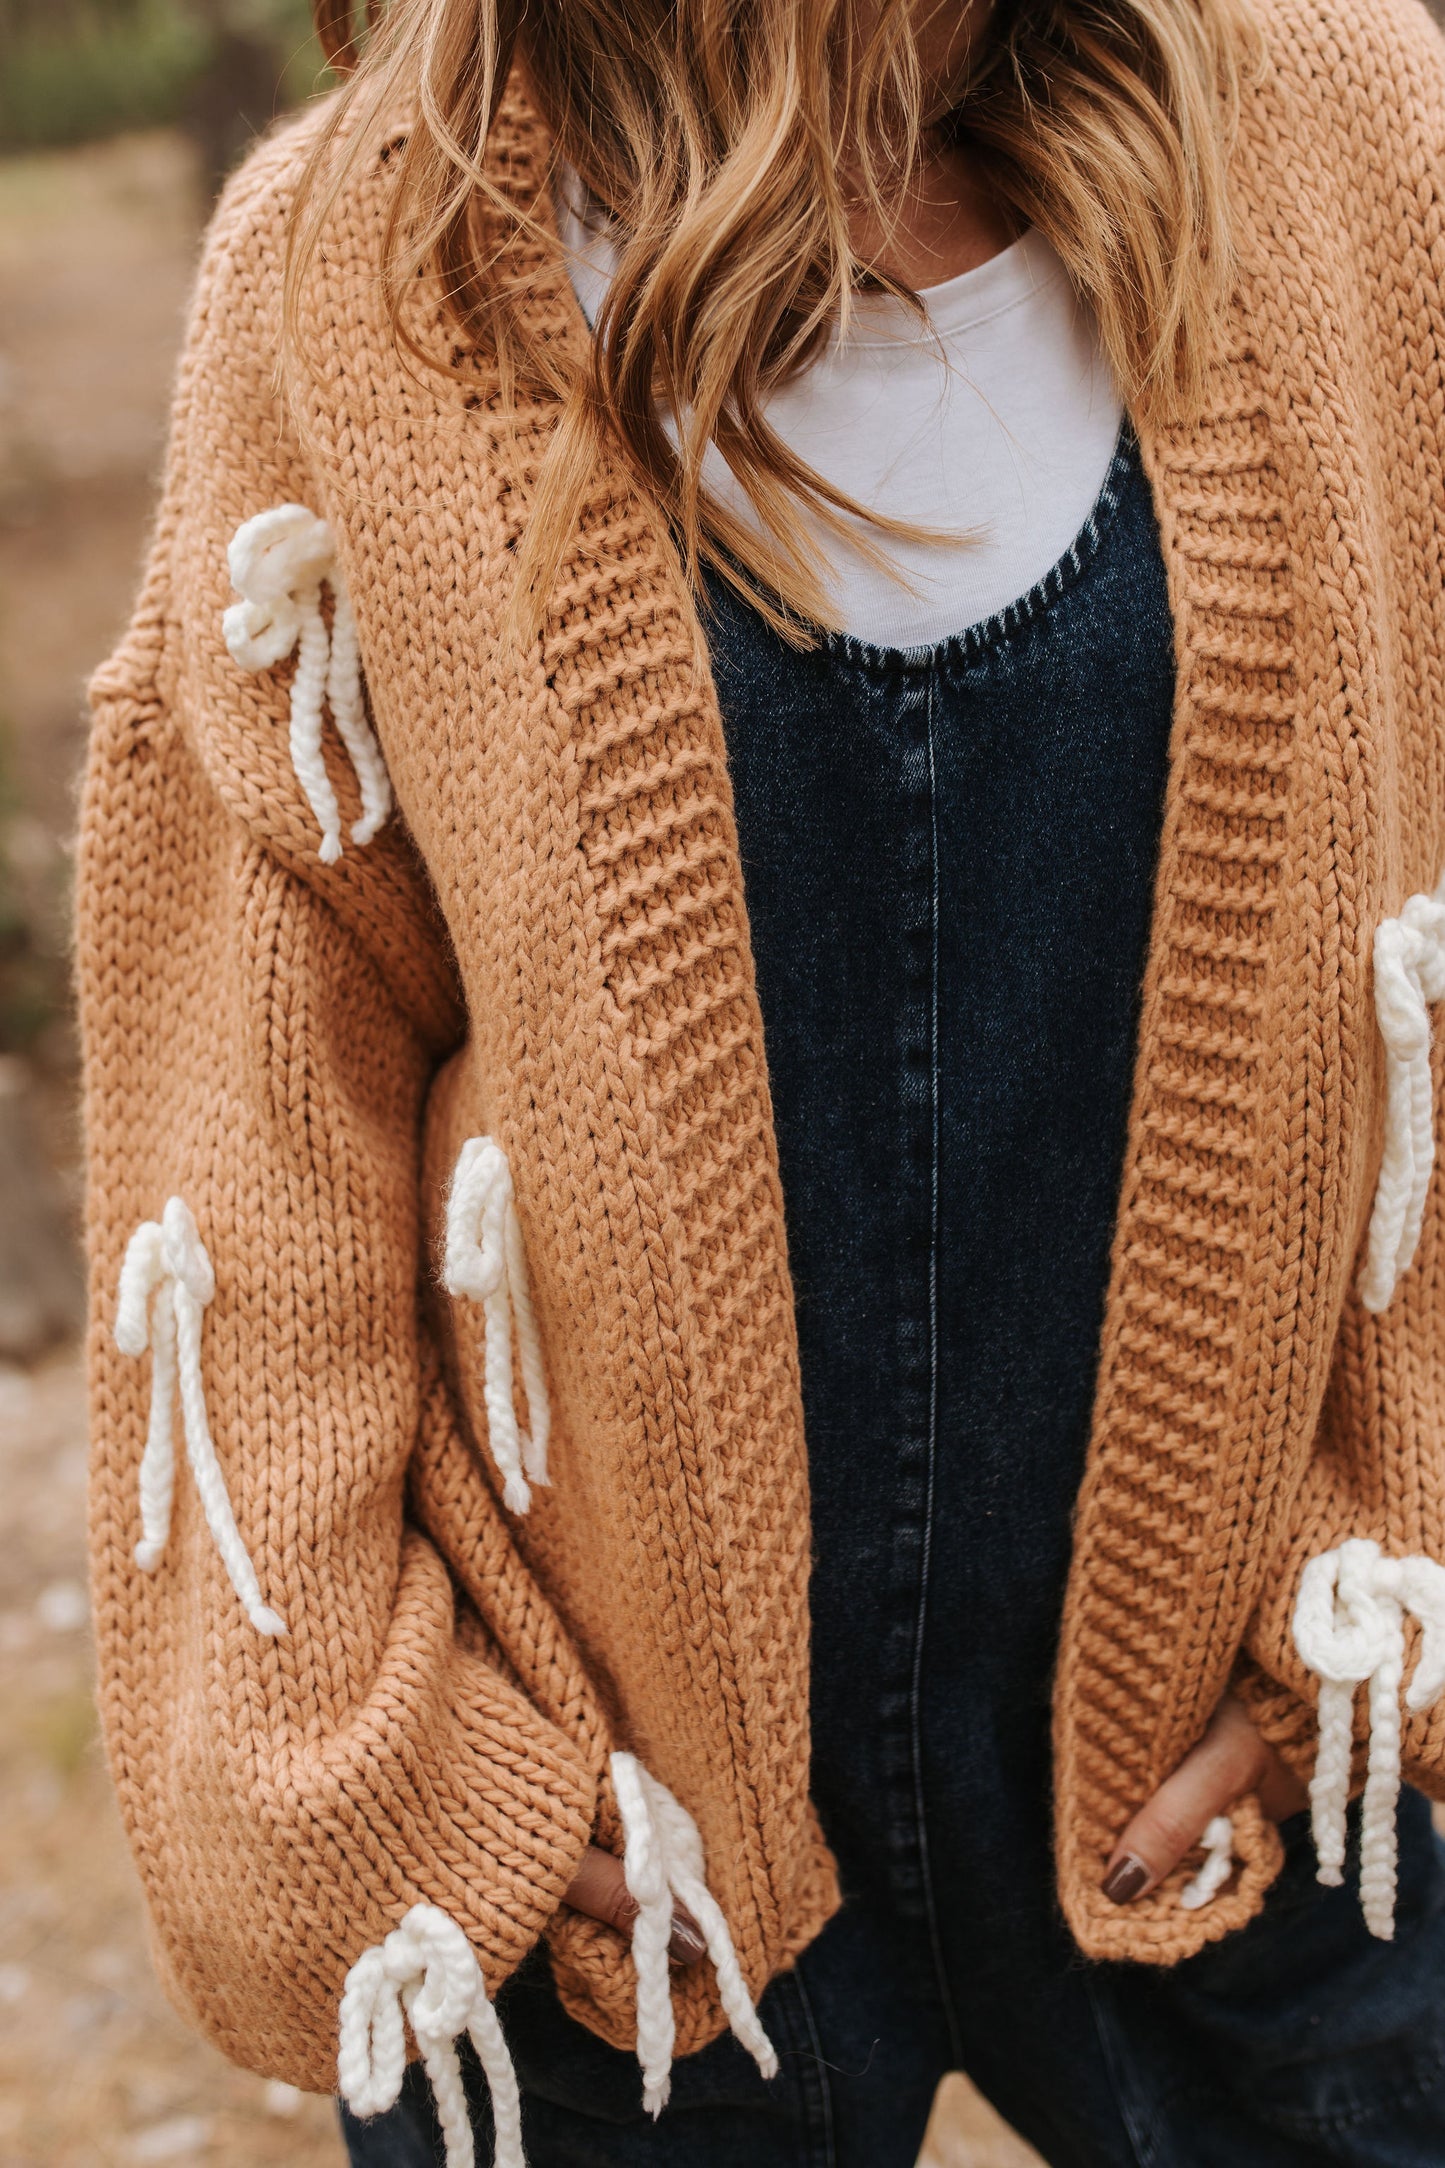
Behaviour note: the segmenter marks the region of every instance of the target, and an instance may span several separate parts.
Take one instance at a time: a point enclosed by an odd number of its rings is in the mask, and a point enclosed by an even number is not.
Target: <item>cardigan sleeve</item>
[[[1392,1922],[1394,1789],[1402,1779],[1445,1801],[1445,1087],[1441,1042],[1445,985],[1445,804],[1442,800],[1438,706],[1427,698],[1418,717],[1409,691],[1397,691],[1394,728],[1382,741],[1394,773],[1382,794],[1392,825],[1385,855],[1391,878],[1361,930],[1367,1005],[1357,1094],[1334,1176],[1343,1200],[1344,1269],[1324,1403],[1277,1529],[1234,1681],[1260,1727],[1313,1786],[1315,1833],[1327,1879],[1337,1864],[1346,1799],[1361,1795],[1366,1917],[1383,1934]],[[1420,391],[1445,371],[1445,240],[1439,210],[1445,190],[1445,41],[1423,9],[1386,0],[1365,19],[1351,63],[1394,166],[1391,199],[1399,214],[1392,273],[1413,304],[1399,319],[1400,370],[1385,382],[1413,407],[1401,424],[1415,434],[1421,474],[1440,462],[1439,398],[1425,415]],[[1441,550],[1445,505],[1427,489],[1425,518],[1410,534],[1411,562],[1424,593]],[[1437,631],[1426,625],[1414,670],[1438,669]]]
[[[327,865],[288,751],[285,712],[305,664],[242,670],[222,637],[229,535],[249,515],[308,495],[306,470],[278,418],[256,293],[255,172],[227,200],[203,268],[150,570],[131,628],[96,680],[79,853],[77,955],[85,1072],[90,1265],[91,1544],[101,1712],[109,1757],[171,1993],[231,2058],[314,2090],[335,2085],[337,2004],[348,1967],[417,1901],[438,1905],[467,1932],[492,1990],[543,1930],[571,1879],[592,1827],[600,1757],[572,1693],[545,1709],[523,1689],[519,1636],[561,1638],[480,1478],[481,1531],[464,1585],[408,1505],[408,1472],[474,1459],[426,1325],[422,1137],[430,1086],[464,1027],[444,930],[399,816]],[[345,759],[326,744],[348,828],[358,807]]]

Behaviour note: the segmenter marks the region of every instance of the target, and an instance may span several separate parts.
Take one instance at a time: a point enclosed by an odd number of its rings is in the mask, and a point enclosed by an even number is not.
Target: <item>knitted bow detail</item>
[[[372,840],[393,806],[390,781],[365,710],[356,626],[328,526],[305,507],[289,503],[258,514],[238,528],[227,553],[232,584],[242,598],[223,613],[223,633],[232,658],[244,669],[265,671],[298,650],[291,698],[290,749],[293,766],[322,832],[321,859],[331,865],[342,856],[339,806],[322,755],[323,702],[327,703],[359,781],[363,811],[350,832],[359,846]],[[333,619],[329,635],[320,607],[323,581],[333,589]]]
[[[1367,1257],[1360,1284],[1361,1301],[1373,1312],[1383,1312],[1413,1258],[1419,1238],[1435,1152],[1433,1099],[1430,1054],[1431,1028],[1427,1005],[1445,998],[1445,898],[1416,894],[1408,899],[1399,917],[1380,923],[1373,941],[1376,1015],[1386,1051],[1387,1084],[1384,1149],[1368,1234]]]
[[[148,1429],[139,1478],[143,1538],[133,1553],[142,1571],[153,1572],[160,1563],[170,1531],[175,1481],[173,1409],[178,1384],[188,1458],[210,1530],[235,1591],[256,1630],[271,1637],[285,1634],[284,1621],[263,1602],[256,1572],[238,1529],[207,1422],[201,1367],[201,1320],[215,1292],[214,1271],[193,1217],[181,1197],[171,1197],[160,1222],[143,1222],[128,1243],[119,1281],[114,1336],[122,1352],[137,1358],[152,1348],[152,1381]]]
[[[704,1848],[695,1823],[682,1804],[629,1753],[615,1751],[609,1761],[624,1834],[624,1875],[638,1909],[631,1936],[637,1986],[637,2051],[643,2074],[645,2108],[656,2118],[668,2101],[675,2029],[667,1962],[674,1898],[686,1907],[702,1932],[716,1975],[719,1995],[733,2033],[753,2057],[765,2079],[775,2076],[779,2063],[747,1990],[724,1914],[705,1884]]]
[[[1404,1703],[1415,1713],[1431,1707],[1445,1689],[1445,1569],[1427,1557],[1386,1558],[1371,1539],[1353,1539],[1307,1563],[1301,1581],[1293,1622],[1294,1642],[1303,1661],[1321,1680],[1318,1704],[1319,1741],[1310,1798],[1320,1882],[1337,1886],[1343,1879],[1347,1804],[1351,1777],[1354,1693],[1359,1683],[1368,1686],[1369,1741],[1361,1830],[1361,1896],[1366,1925],[1380,1939],[1393,1938],[1397,1851],[1395,1816],[1401,1777],[1401,1691],[1405,1654],[1404,1617],[1413,1615],[1423,1629],[1420,1653]]]
[[[389,2110],[400,2096],[406,2061],[403,2014],[409,2022],[432,2087],[444,2139],[446,2168],[475,2168],[475,2148],[456,2045],[463,2032],[470,2036],[490,2089],[496,2137],[495,2168],[525,2168],[517,2079],[497,2015],[487,1996],[479,1962],[460,1926],[436,1907],[418,1903],[382,1943],[365,1951],[348,1973],[340,2006],[338,2069],[340,2090],[354,2113],[364,2118]]]
[[[1234,1832],[1232,1820],[1227,1814],[1211,1818],[1200,1839],[1206,1855],[1201,1867],[1180,1893],[1179,1904],[1186,1910],[1200,1909],[1212,1902],[1229,1877],[1234,1861]]]
[[[443,1279],[448,1293],[483,1303],[485,1323],[485,1397],[490,1447],[504,1484],[504,1502],[510,1511],[523,1515],[532,1503],[529,1482],[546,1486],[550,1412],[539,1334],[532,1303],[510,1169],[502,1148],[490,1137],[473,1137],[461,1147],[447,1202]],[[514,1402],[512,1344],[514,1318],[531,1434],[519,1431]]]

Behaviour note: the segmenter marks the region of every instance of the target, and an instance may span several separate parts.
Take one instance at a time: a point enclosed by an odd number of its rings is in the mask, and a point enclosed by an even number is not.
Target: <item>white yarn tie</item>
[[[1207,1825],[1200,1840],[1206,1852],[1205,1860],[1196,1874],[1180,1893],[1179,1902],[1183,1909],[1197,1910],[1210,1903],[1228,1879],[1234,1861],[1233,1824],[1228,1814],[1213,1817]]]
[[[1360,1299],[1371,1312],[1383,1312],[1412,1260],[1419,1239],[1435,1153],[1429,1004],[1445,998],[1445,900],[1439,887],[1434,895],[1417,894],[1409,898],[1399,916],[1380,923],[1373,942],[1376,1015],[1386,1051],[1386,1103],[1383,1153],[1369,1228],[1366,1260],[1360,1283]]]
[[[716,1975],[721,2002],[735,2036],[752,2056],[766,2079],[777,2075],[778,2061],[745,1984],[727,1923],[705,1880],[704,1848],[697,1826],[682,1804],[629,1753],[613,1752],[609,1762],[624,1835],[624,1872],[627,1886],[638,1907],[631,1943],[637,1982],[637,2051],[643,2077],[645,2108],[656,2118],[668,2101],[675,2030],[668,1965],[674,1901],[682,1903],[702,1932]]]
[[[431,2085],[444,2138],[446,2168],[475,2168],[475,2147],[456,2044],[463,2032],[470,2037],[489,2086],[495,2132],[494,2168],[525,2168],[519,2090],[512,2060],[475,1953],[460,1926],[436,1906],[417,1904],[383,1942],[366,1950],[348,1972],[340,2005],[338,2068],[340,2091],[355,2115],[365,2118],[387,2111],[399,2099],[406,2063],[404,2019],[409,2022]]]
[[[339,808],[322,753],[323,703],[327,704],[359,781],[362,810],[350,833],[358,846],[369,842],[388,817],[393,803],[389,777],[365,710],[356,625],[328,526],[304,506],[287,504],[259,513],[239,527],[227,552],[231,580],[242,599],[224,611],[222,633],[237,665],[255,671],[270,669],[296,651],[298,659],[291,694],[290,751],[294,769],[323,833],[320,854],[324,863],[334,864],[342,854]],[[333,590],[333,619],[329,635],[320,605],[323,581]]]
[[[142,1222],[129,1241],[119,1281],[114,1336],[123,1353],[138,1357],[152,1350],[152,1378],[148,1429],[139,1478],[142,1536],[134,1551],[136,1564],[149,1573],[159,1566],[169,1535],[175,1486],[174,1401],[179,1388],[187,1455],[209,1528],[233,1587],[254,1627],[265,1636],[280,1636],[287,1630],[281,1617],[263,1602],[256,1573],[237,1526],[207,1421],[201,1366],[201,1318],[215,1291],[214,1271],[191,1212],[180,1197],[169,1199],[161,1222]]]
[[[1404,1703],[1413,1713],[1429,1709],[1445,1689],[1445,1568],[1425,1557],[1386,1558],[1372,1539],[1353,1539],[1307,1563],[1302,1576],[1293,1622],[1294,1642],[1303,1662],[1319,1677],[1318,1746],[1310,1797],[1319,1881],[1335,1886],[1343,1882],[1347,1809],[1352,1769],[1354,1695],[1359,1683],[1368,1688],[1367,1778],[1362,1805],[1360,1850],[1362,1908],[1369,1931],[1384,1940],[1393,1938],[1397,1856],[1396,1811],[1401,1779],[1401,1691],[1405,1654],[1404,1620],[1412,1615],[1423,1629],[1420,1653]]]
[[[447,1202],[443,1279],[450,1295],[483,1303],[485,1324],[484,1398],[491,1451],[504,1483],[504,1502],[510,1511],[524,1515],[532,1502],[529,1484],[546,1485],[550,1413],[539,1331],[532,1302],[510,1168],[502,1148],[490,1137],[473,1137],[461,1147]],[[520,1432],[515,1409],[512,1347],[514,1323],[531,1431]]]

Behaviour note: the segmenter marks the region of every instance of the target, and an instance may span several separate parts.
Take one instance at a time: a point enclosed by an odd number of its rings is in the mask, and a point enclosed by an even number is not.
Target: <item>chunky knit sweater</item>
[[[619,465],[601,470],[536,643],[508,661],[495,630],[550,413],[540,394],[507,416],[485,351],[453,379],[397,357],[375,277],[395,163],[375,157],[340,202],[303,298],[316,371],[285,408],[275,394],[283,226],[313,123],[265,143],[227,192],[204,255],[150,567],[130,630],[99,676],[80,844],[78,958],[87,1074],[95,1619],[108,1753],[173,1994],[232,2058],[310,2088],[334,2085],[342,1985],[358,1960],[418,1905],[462,1933],[490,1993],[544,1933],[567,2008],[612,2042],[634,2043],[642,1953],[558,1904],[590,1838],[627,1854],[638,1887],[692,1816],[721,1922],[717,1957],[671,1983],[678,2050],[695,2049],[743,2006],[821,1928],[838,1896],[808,1797],[808,1500],[791,1297],[765,1062],[717,699],[663,558]],[[1167,429],[1139,421],[1178,625],[1177,711],[1125,1177],[1056,1693],[1057,1855],[1063,1906],[1085,1953],[1171,1963],[1252,1916],[1278,1866],[1279,1843],[1249,1800],[1234,1809],[1232,1877],[1207,1906],[1179,1905],[1198,1855],[1149,1898],[1120,1910],[1098,1891],[1111,1842],[1233,1684],[1302,1773],[1320,1764],[1324,1822],[1374,1746],[1388,1789],[1392,1727],[1440,1651],[1433,1562],[1445,1561],[1445,1217],[1433,1157],[1427,1007],[1445,988],[1445,500],[1445,65],[1435,32],[1409,0],[1267,0],[1268,64],[1247,92],[1233,167],[1241,266],[1226,339],[1198,413]],[[548,219],[542,126],[514,86],[490,151],[499,177]],[[587,336],[562,264],[538,247],[529,307],[558,343]],[[1404,1709],[1404,1774],[1445,1797],[1445,1714]],[[454,336],[419,280],[412,329],[449,353]]]

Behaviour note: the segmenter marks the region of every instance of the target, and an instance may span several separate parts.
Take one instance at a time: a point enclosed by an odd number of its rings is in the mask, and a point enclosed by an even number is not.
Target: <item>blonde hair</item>
[[[924,531],[871,514],[796,458],[765,420],[764,401],[843,323],[859,284],[879,286],[926,314],[912,290],[853,255],[849,207],[889,235],[923,142],[919,14],[938,1],[815,0],[391,0],[365,0],[365,34],[357,32],[357,0],[313,0],[318,31],[343,84],[301,191],[287,276],[290,318],[328,210],[388,115],[411,115],[383,260],[394,327],[418,270],[436,277],[460,337],[496,352],[504,388],[527,382],[556,396],[556,419],[531,500],[506,621],[513,637],[533,637],[606,446],[620,452],[688,586],[711,564],[800,645],[830,620],[818,552],[795,515],[801,498],[828,533],[860,516],[878,537]],[[1255,43],[1244,0],[1001,0],[972,47],[949,117],[996,198],[1049,239],[1096,317],[1103,345],[1130,408],[1165,418],[1198,398],[1233,275],[1225,174],[1243,64]],[[551,137],[550,181],[564,160],[617,227],[620,259],[587,356],[530,333],[517,244],[557,249],[547,221],[488,170],[487,139],[514,66]],[[703,488],[701,460],[710,441],[721,452],[761,518],[762,535]]]

